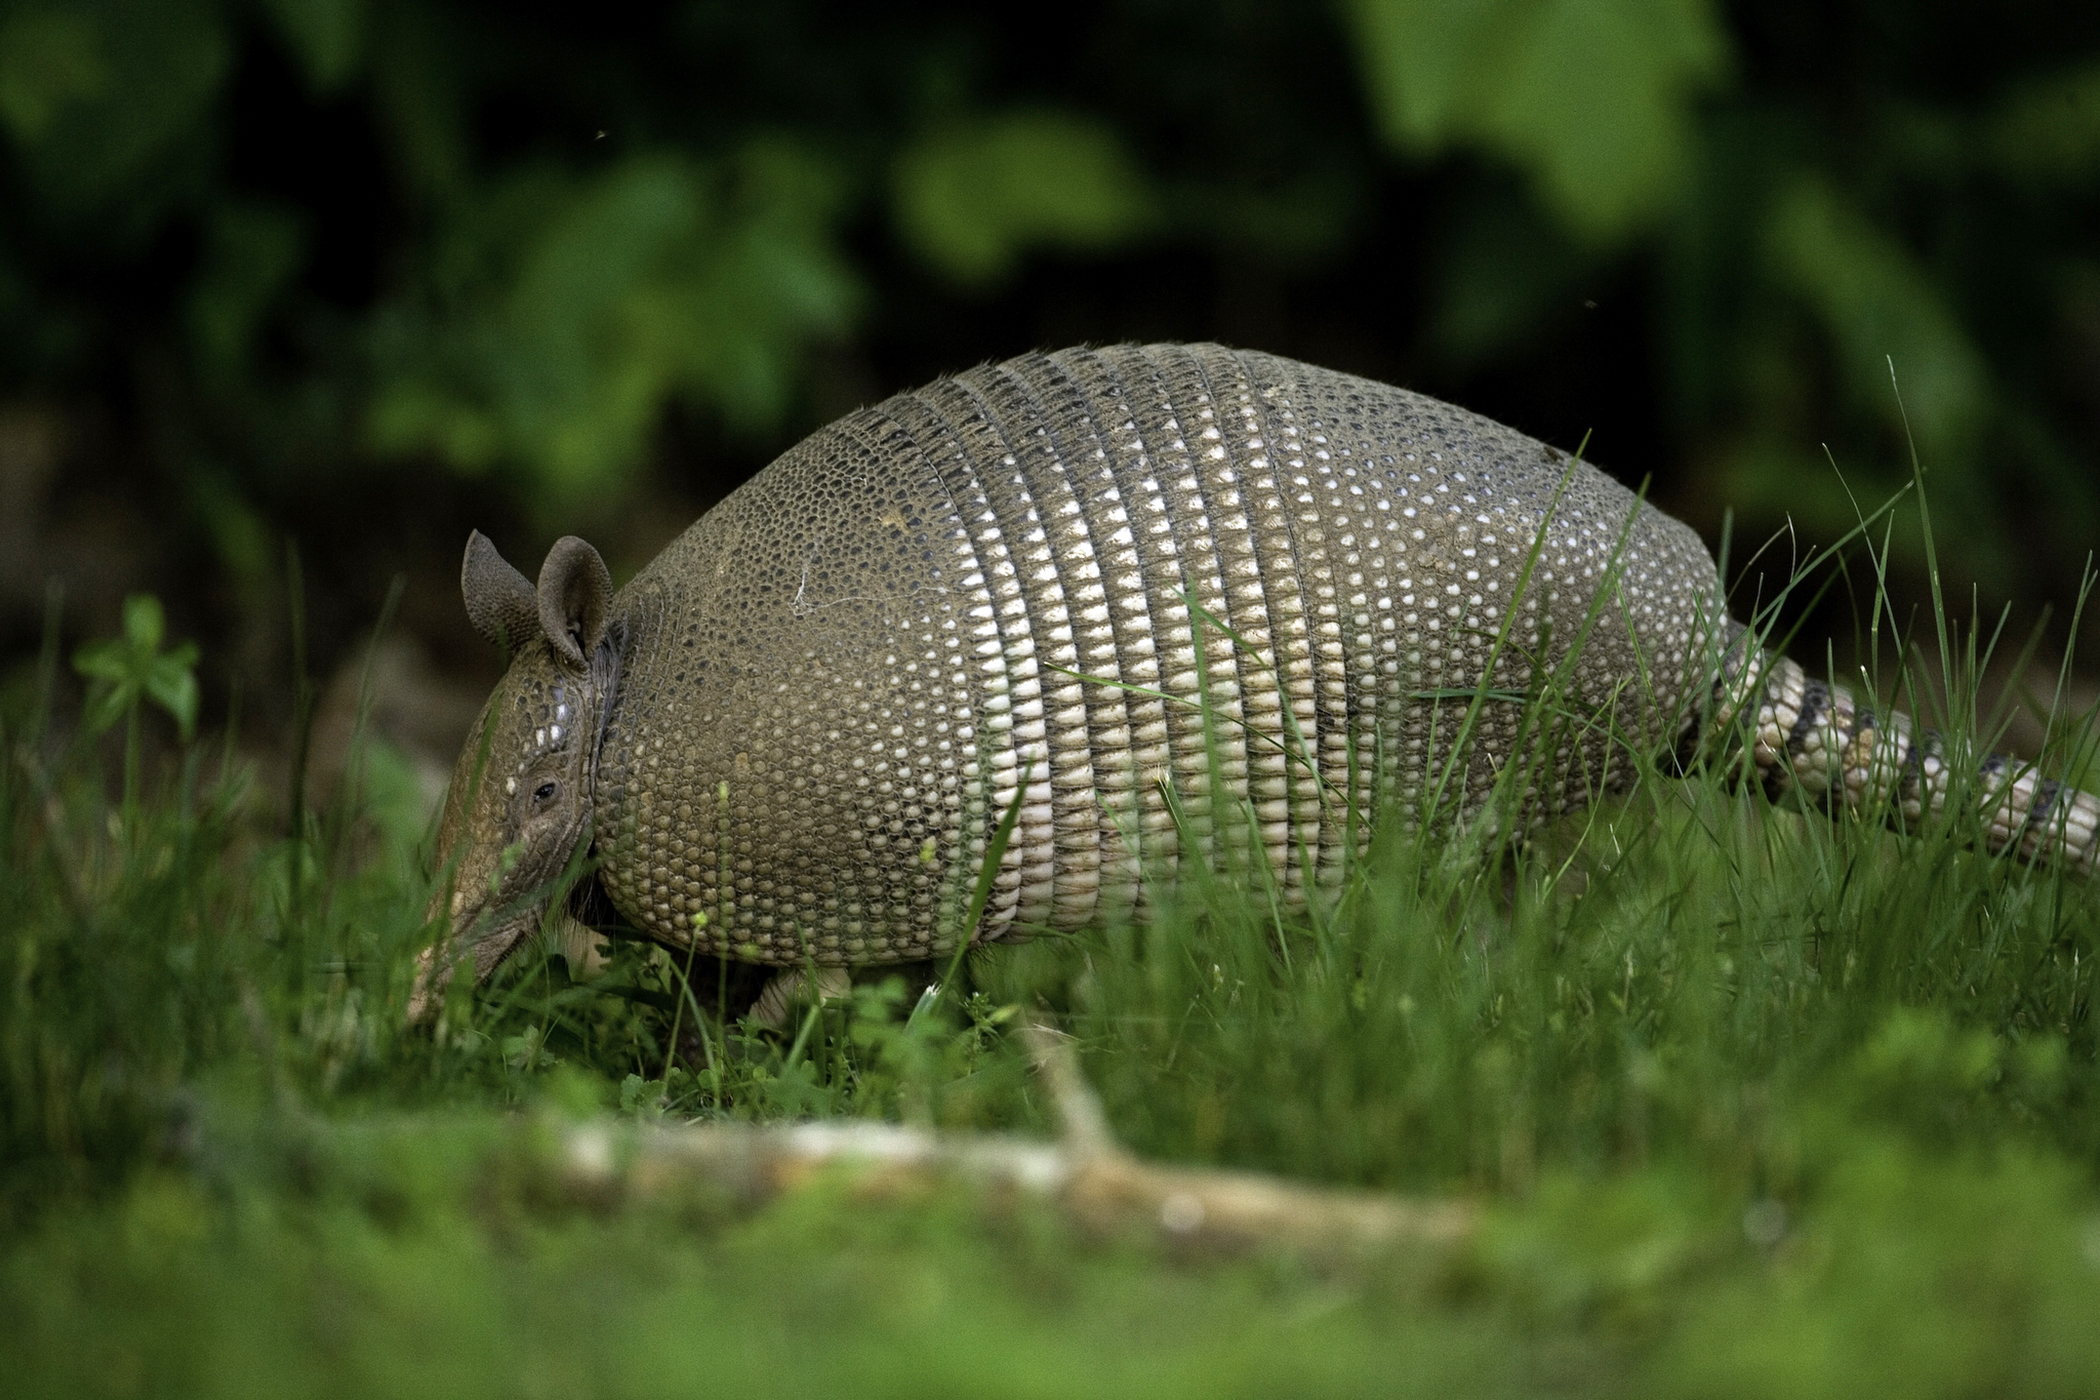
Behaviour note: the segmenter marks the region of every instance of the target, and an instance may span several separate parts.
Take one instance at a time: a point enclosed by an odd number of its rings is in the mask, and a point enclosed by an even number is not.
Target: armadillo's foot
[[[417,958],[416,968],[407,1006],[407,1017],[410,1025],[419,1025],[431,1019],[442,999],[454,965],[450,959],[440,964],[438,945],[423,949]]]
[[[851,983],[847,969],[843,967],[819,967],[812,970],[799,968],[782,972],[769,981],[749,1013],[749,1018],[767,1029],[781,1031],[786,1028],[792,1008],[844,998],[850,995]]]
[[[559,909],[548,919],[541,935],[546,952],[560,954],[565,958],[572,981],[586,981],[596,977],[605,969],[607,959],[600,949],[601,935],[595,930],[577,919],[566,909]]]
[[[1023,1018],[1019,1030],[1037,1072],[1048,1086],[1067,1150],[1082,1158],[1121,1156],[1121,1150],[1112,1133],[1098,1097],[1080,1069],[1072,1037],[1031,1016]]]

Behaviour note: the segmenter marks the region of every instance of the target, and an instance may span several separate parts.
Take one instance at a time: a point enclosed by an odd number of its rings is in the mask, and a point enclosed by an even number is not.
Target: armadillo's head
[[[576,536],[560,539],[546,557],[536,589],[477,531],[467,544],[461,582],[469,615],[483,637],[511,649],[512,661],[469,735],[450,784],[439,833],[437,877],[429,917],[446,922],[447,935],[422,955],[409,1007],[411,1019],[424,1019],[435,1007],[454,968],[470,961],[476,981],[485,977],[537,928],[559,875],[590,834],[598,749],[619,677],[621,631],[612,617],[612,591],[606,568],[596,550]]]

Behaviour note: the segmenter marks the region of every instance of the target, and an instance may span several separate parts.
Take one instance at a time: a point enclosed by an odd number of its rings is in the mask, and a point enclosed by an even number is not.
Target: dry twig
[[[1403,1249],[1452,1250],[1472,1238],[1477,1212],[1466,1203],[1317,1187],[1266,1175],[1164,1166],[1142,1161],[1114,1142],[1099,1103],[1079,1070],[1068,1036],[1031,1023],[1022,1034],[1061,1119],[1062,1139],[1052,1144],[1003,1134],[943,1133],[879,1122],[827,1120],[773,1127],[724,1124],[660,1125],[627,1131],[601,1124],[575,1127],[563,1142],[561,1169],[566,1188],[583,1199],[667,1196],[699,1187],[757,1203],[844,1171],[854,1191],[872,1197],[921,1196],[944,1182],[963,1181],[988,1190],[1051,1201],[1085,1233],[1102,1237],[1152,1236],[1180,1248],[1209,1254],[1269,1248],[1328,1257]]]

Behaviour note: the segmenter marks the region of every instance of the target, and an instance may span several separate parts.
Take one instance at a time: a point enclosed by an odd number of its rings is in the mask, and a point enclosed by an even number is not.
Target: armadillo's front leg
[[[749,1013],[751,1019],[766,1029],[781,1032],[788,1024],[790,1011],[795,1007],[844,999],[851,995],[851,981],[847,968],[827,965],[812,969],[794,968],[783,971],[768,981]]]
[[[1756,653],[1740,640],[1714,687],[1717,731],[1742,716],[1752,762],[1767,790],[1775,795],[1795,787],[1832,810],[1887,811],[1910,822],[1944,809],[1951,784],[1940,735],[1930,730],[1914,733],[1908,718],[1896,713],[1879,714],[1856,701],[1846,689],[1815,679],[1793,660]],[[2033,765],[1991,754],[1978,766],[1976,796],[1988,818],[1983,844],[1993,852],[2014,848],[2024,859],[2058,863],[2083,876],[2092,874],[2100,848],[2100,798],[2039,777]]]

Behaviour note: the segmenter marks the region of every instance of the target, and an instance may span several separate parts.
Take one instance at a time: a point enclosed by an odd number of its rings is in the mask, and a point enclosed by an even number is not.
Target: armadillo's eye
[[[543,783],[536,788],[533,794],[534,802],[542,804],[551,801],[557,792],[557,784],[551,781]]]

